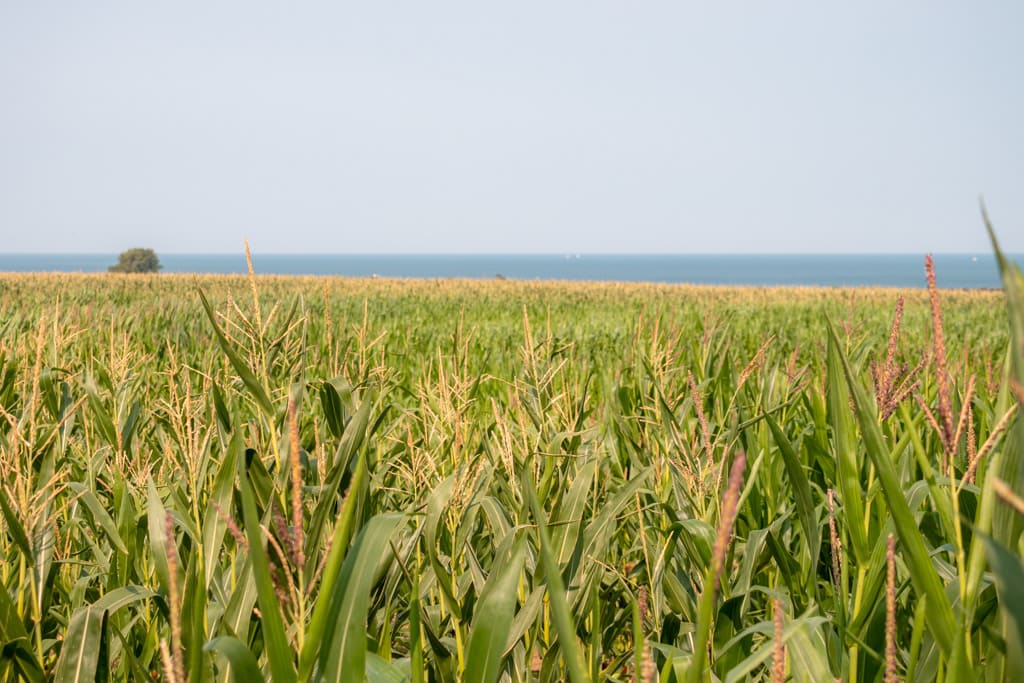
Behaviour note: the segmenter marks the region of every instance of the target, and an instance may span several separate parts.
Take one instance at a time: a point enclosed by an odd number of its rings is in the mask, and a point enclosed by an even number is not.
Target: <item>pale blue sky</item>
[[[529,2],[172,2],[0,2],[0,252],[116,252],[136,244],[167,252],[239,252],[246,236],[258,252],[446,253],[973,252],[988,249],[977,202],[983,192],[1006,249],[1024,252],[1024,2]]]

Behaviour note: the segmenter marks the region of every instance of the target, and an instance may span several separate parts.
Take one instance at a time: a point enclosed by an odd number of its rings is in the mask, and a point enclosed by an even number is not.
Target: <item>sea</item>
[[[569,254],[529,255],[462,255],[257,254],[253,254],[255,272],[265,274],[434,279],[445,278],[650,282],[756,286],[895,287],[925,287],[924,254],[813,254],[727,255],[721,254],[651,255]],[[938,285],[943,288],[974,289],[1001,287],[996,261],[992,253],[962,254],[947,253],[934,255]],[[0,254],[0,272],[104,272],[117,261],[117,254]],[[242,274],[248,272],[244,254],[167,254],[158,254],[165,273],[195,273]],[[1024,254],[1007,255],[1018,264],[1024,263]]]

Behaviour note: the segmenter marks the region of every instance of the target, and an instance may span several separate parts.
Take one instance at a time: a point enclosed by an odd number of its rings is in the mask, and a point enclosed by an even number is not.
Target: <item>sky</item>
[[[1024,252],[1024,2],[600,2],[261,2],[0,2],[0,252],[117,252],[136,245],[167,253],[239,253],[246,238],[261,253],[906,253],[988,251],[978,200],[982,194],[1005,250]]]

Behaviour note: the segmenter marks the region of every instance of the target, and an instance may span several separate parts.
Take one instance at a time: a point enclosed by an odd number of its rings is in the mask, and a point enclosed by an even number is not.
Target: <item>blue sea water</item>
[[[319,254],[313,255],[253,254],[256,273],[409,278],[492,278],[499,276],[516,279],[619,281],[737,285],[768,285],[925,287],[923,255],[898,254],[888,255],[714,255],[343,255]],[[938,285],[947,288],[997,288],[1001,284],[992,254],[935,254]],[[118,259],[115,254],[0,254],[0,272],[103,272]],[[241,254],[159,254],[164,273],[247,273],[245,257]],[[1024,262],[1024,255],[1010,255],[1018,263]]]

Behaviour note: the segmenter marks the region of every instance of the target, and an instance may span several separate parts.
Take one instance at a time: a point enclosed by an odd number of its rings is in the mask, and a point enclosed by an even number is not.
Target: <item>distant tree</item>
[[[120,254],[118,263],[109,267],[108,272],[125,273],[152,273],[159,272],[162,267],[156,254],[152,249],[146,248],[132,248]]]

